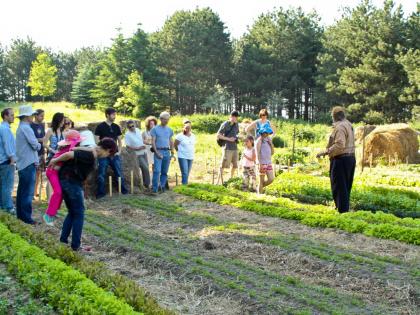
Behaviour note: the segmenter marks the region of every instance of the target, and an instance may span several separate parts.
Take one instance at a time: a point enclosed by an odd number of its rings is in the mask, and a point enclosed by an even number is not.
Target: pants
[[[14,176],[15,166],[8,164],[6,165],[0,165],[0,208],[6,210],[11,211],[14,207],[12,197],[12,193],[14,185]]]
[[[159,159],[156,154],[154,154],[153,177],[152,181],[153,191],[157,192],[159,188],[163,189],[166,187],[167,179],[167,174],[169,169],[170,161],[170,154],[168,150],[159,150],[159,152],[162,156],[164,158],[160,159]]]
[[[188,184],[188,180],[191,169],[192,168],[193,160],[191,159],[178,158],[178,160],[182,177],[182,183],[183,185],[187,185]]]
[[[143,183],[144,187],[150,188],[150,176],[148,160],[146,153],[145,154],[137,156],[138,158],[139,166],[141,170],[142,174]]]
[[[121,169],[121,161],[120,156],[116,155],[114,157],[100,158],[98,160],[98,167],[97,190],[97,197],[102,197],[106,195],[105,190],[106,173],[108,166],[112,166],[111,167],[116,177],[121,177],[121,192],[127,195],[128,191],[125,186],[125,183]]]
[[[56,216],[57,213],[61,206],[63,198],[62,188],[60,183],[58,171],[51,168],[46,169],[46,175],[52,187],[53,191],[46,212],[47,215],[52,216]]]
[[[35,164],[31,164],[25,168],[18,171],[19,182],[18,184],[16,200],[16,210],[18,219],[19,219],[28,224],[34,223],[34,220],[32,218],[32,202],[34,195],[35,184],[36,176],[36,168]]]
[[[81,244],[81,239],[84,221],[84,211],[85,213],[84,199],[82,183],[66,179],[64,180],[59,180],[62,188],[63,196],[66,206],[68,210],[68,213],[63,223],[62,232],[61,231],[60,241],[64,243],[68,243],[68,237],[72,234],[71,244],[71,248],[75,250],[79,249]]]
[[[256,183],[256,179],[255,166],[253,167],[248,167],[244,166],[243,169],[243,188],[247,189],[248,188],[250,183],[252,188],[255,183]]]
[[[330,177],[332,193],[336,208],[337,208],[340,213],[347,212],[349,211],[350,201],[350,194],[352,186],[355,171],[356,161],[354,156],[345,156],[330,160]]]

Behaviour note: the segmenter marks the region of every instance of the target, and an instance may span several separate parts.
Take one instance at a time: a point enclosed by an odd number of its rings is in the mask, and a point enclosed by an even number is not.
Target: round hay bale
[[[364,137],[366,137],[377,127],[374,125],[368,125],[364,126],[360,126],[355,129],[355,139],[356,143],[362,143]]]
[[[382,159],[393,161],[398,160],[398,162],[416,163],[419,146],[418,137],[416,131],[412,129],[406,124],[394,124],[390,125],[384,125],[376,128],[366,137],[365,141],[364,164],[369,165],[372,158],[372,165],[375,165]]]

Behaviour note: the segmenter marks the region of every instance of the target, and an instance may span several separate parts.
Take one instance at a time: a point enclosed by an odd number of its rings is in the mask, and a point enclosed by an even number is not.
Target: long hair
[[[60,124],[64,119],[65,117],[63,113],[57,112],[59,113],[55,113],[53,116],[51,124],[52,131],[55,133],[60,129]]]
[[[148,131],[150,130],[150,122],[153,121],[154,121],[156,127],[157,123],[157,118],[154,116],[148,116],[145,120],[145,126]]]

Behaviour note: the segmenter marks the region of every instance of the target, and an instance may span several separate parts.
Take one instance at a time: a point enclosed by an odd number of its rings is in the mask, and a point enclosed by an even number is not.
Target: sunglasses
[[[127,127],[130,128],[130,129],[136,127],[134,125],[131,125]]]
[[[71,122],[65,122],[65,125],[71,125]]]

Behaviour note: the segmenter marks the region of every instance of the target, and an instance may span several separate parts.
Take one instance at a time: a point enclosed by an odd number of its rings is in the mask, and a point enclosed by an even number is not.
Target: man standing
[[[221,166],[220,166],[218,182],[220,178],[223,185],[223,173],[225,168],[231,167],[231,178],[233,177],[238,167],[238,146],[237,148],[239,129],[238,121],[239,113],[236,111],[232,111],[228,121],[222,123],[217,134],[217,138],[219,145],[223,146],[222,161]]]
[[[0,208],[12,214],[17,214],[13,204],[12,194],[14,183],[14,177],[16,157],[15,139],[11,130],[10,126],[14,121],[14,112],[12,108],[6,108],[0,113],[3,121],[0,126],[0,141],[1,139],[0,148]]]
[[[35,197],[40,193],[38,188],[40,183],[41,176],[45,168],[45,157],[44,152],[45,154],[44,146],[43,144],[45,135],[44,110],[38,109],[35,113],[34,120],[35,121],[31,123],[31,127],[36,137],[41,145],[41,149],[38,152],[39,162],[36,174],[35,191]]]
[[[19,181],[18,186],[16,200],[16,205],[17,217],[24,222],[28,224],[37,224],[32,218],[32,200],[34,196],[34,191],[36,176],[36,169],[39,163],[38,152],[41,148],[41,145],[35,135],[30,125],[31,122],[35,113],[30,105],[23,105],[19,107],[19,115],[20,123],[16,133],[16,147],[17,165]]]
[[[152,145],[154,152],[154,156],[153,177],[152,181],[153,193],[156,194],[159,190],[163,192],[166,186],[167,180],[167,175],[171,159],[174,158],[174,153],[173,132],[171,128],[167,126],[171,115],[167,112],[162,112],[160,115],[160,120],[161,124],[155,127],[151,131],[152,141]]]
[[[103,197],[106,195],[105,190],[105,179],[108,166],[111,166],[115,176],[118,178],[121,178],[121,191],[123,195],[129,193],[125,186],[125,182],[123,177],[121,164],[121,160],[119,155],[121,151],[122,147],[122,140],[121,138],[122,134],[120,126],[114,123],[116,116],[116,110],[112,108],[107,108],[105,111],[106,121],[105,121],[98,125],[95,131],[95,139],[97,143],[101,140],[105,138],[110,138],[117,142],[119,150],[114,156],[104,157],[98,157],[98,164],[97,193],[96,198],[98,199]]]
[[[340,213],[348,212],[350,204],[350,196],[354,175],[356,163],[355,156],[355,144],[354,131],[352,125],[345,117],[344,108],[340,107],[334,107],[332,110],[332,117],[334,122],[333,126],[333,130],[330,136],[327,148],[324,152],[317,154],[318,158],[328,155],[330,159],[330,177],[332,193],[336,208],[337,208]]]

